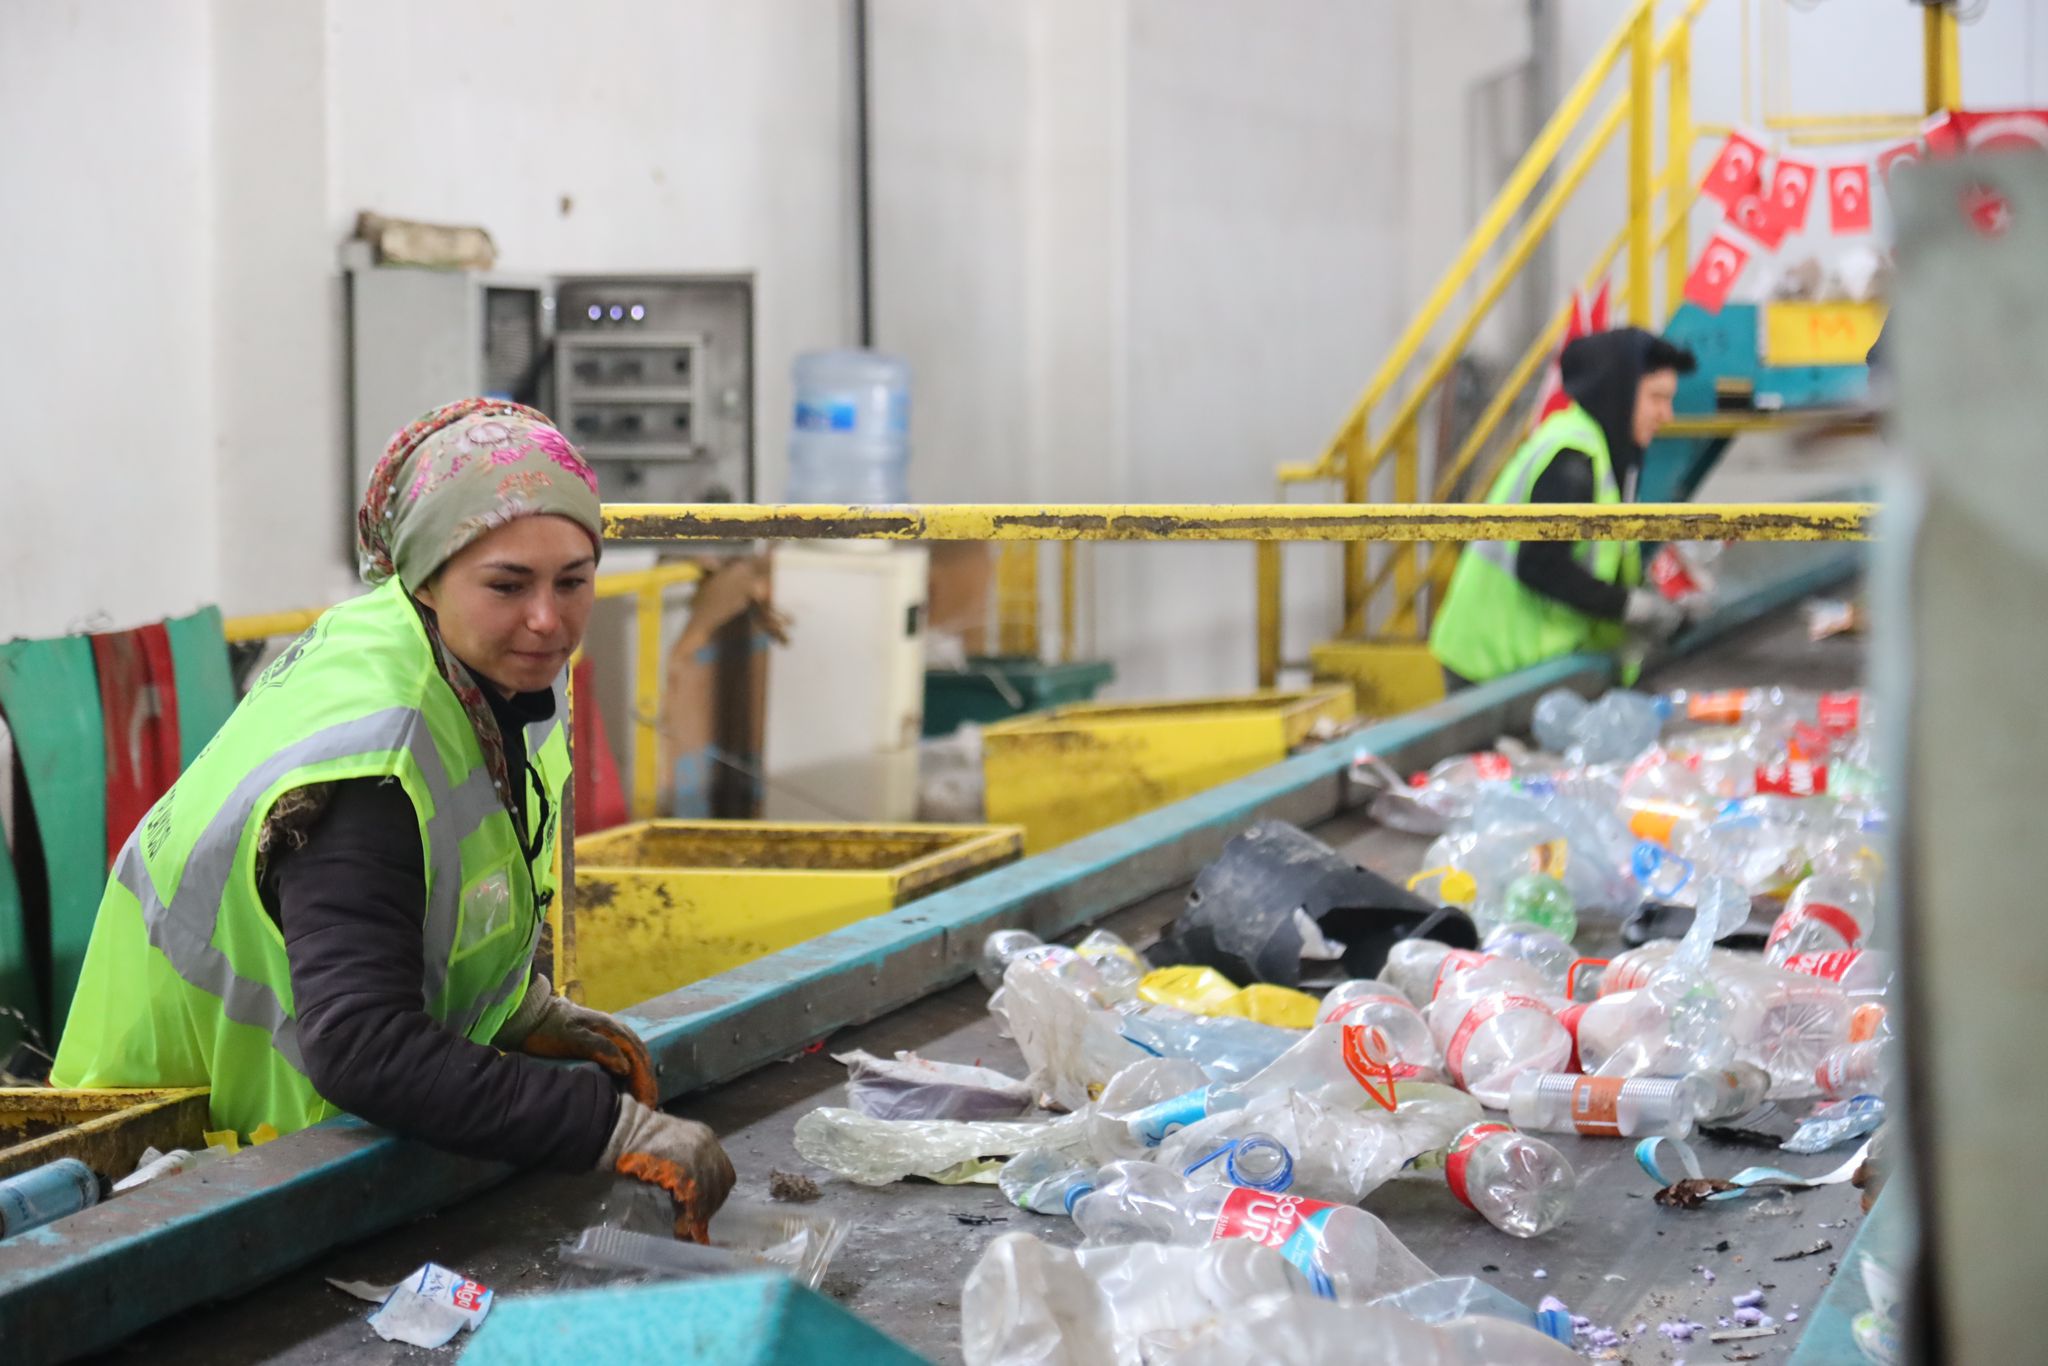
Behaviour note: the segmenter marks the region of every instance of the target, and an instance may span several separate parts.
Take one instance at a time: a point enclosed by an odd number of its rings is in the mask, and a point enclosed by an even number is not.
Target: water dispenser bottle
[[[804,353],[793,362],[794,402],[786,498],[791,502],[867,504],[908,502],[907,469],[909,458],[909,366],[904,360],[875,351],[848,349]]]

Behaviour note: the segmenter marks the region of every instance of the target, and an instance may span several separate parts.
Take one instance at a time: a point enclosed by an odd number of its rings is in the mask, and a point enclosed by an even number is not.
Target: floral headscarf
[[[426,583],[449,559],[489,532],[520,517],[547,513],[565,517],[582,527],[599,550],[602,534],[596,479],[586,461],[541,412],[509,401],[473,397],[436,409],[396,433],[374,471],[357,517],[361,577],[374,587],[396,577],[410,594]],[[414,599],[440,667],[473,725],[498,794],[524,829],[524,773],[514,784],[498,725],[474,675],[445,645],[433,612]]]

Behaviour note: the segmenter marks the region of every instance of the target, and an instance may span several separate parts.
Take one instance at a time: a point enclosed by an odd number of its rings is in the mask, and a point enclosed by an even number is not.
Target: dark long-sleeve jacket
[[[265,901],[284,933],[302,1051],[309,1078],[320,1095],[346,1111],[394,1132],[468,1155],[566,1170],[594,1167],[616,1121],[620,1101],[608,1077],[591,1066],[567,1067],[474,1043],[437,1023],[425,1010],[423,935],[427,885],[417,815],[402,785],[365,778],[336,783],[300,847],[275,852],[264,878]],[[511,772],[524,774],[523,726],[552,714],[551,693],[490,699],[506,741]]]

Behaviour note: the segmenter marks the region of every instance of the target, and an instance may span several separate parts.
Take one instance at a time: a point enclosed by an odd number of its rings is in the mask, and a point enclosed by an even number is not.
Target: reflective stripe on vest
[[[240,837],[265,794],[283,776],[313,763],[406,749],[430,788],[435,810],[426,826],[434,865],[423,932],[426,955],[425,1001],[430,1010],[442,991],[460,920],[460,843],[502,809],[487,769],[478,768],[460,788],[450,790],[445,766],[418,710],[393,708],[331,727],[283,750],[243,777],[194,845],[169,903],[162,902],[141,854],[144,827],[139,827],[122,849],[113,875],[140,902],[147,937],[185,982],[219,999],[228,1019],[267,1031],[278,1053],[301,1075],[305,1070],[295,1022],[269,984],[239,975],[213,940],[219,912],[237,859]],[[473,1011],[470,1024],[483,1015]]]

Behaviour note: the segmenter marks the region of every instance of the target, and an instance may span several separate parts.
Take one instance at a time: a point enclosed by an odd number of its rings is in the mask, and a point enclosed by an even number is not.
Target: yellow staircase
[[[1516,444],[1538,381],[1569,327],[1571,305],[1560,306],[1507,371],[1462,442],[1443,459],[1426,458],[1424,437],[1456,366],[1617,137],[1626,133],[1627,184],[1622,226],[1578,279],[1589,297],[1620,260],[1626,267],[1611,296],[1616,319],[1638,326],[1657,327],[1677,309],[1692,261],[1689,219],[1699,193],[1693,166],[1698,143],[1725,138],[1731,129],[1693,121],[1692,32],[1711,0],[1668,1],[1669,21],[1659,31],[1659,0],[1640,0],[1613,32],[1547,122],[1318,458],[1278,469],[1281,501],[1298,484],[1335,484],[1344,503],[1445,501],[1482,494]],[[1441,675],[1426,646],[1429,610],[1449,580],[1460,542],[1451,538],[1425,543],[1344,546],[1341,627],[1336,637],[1314,647],[1306,664],[1316,681],[1349,681],[1363,715],[1396,714],[1442,697]],[[1765,117],[1763,126],[1799,143],[1866,141],[1916,133],[1921,114],[1786,115]],[[1276,687],[1283,668],[1302,667],[1282,655],[1281,543],[1265,542],[1257,546],[1258,685]],[[1932,5],[1923,11],[1926,113],[1955,108],[1961,100],[1955,11]],[[1687,434],[1740,434],[1791,420],[1760,413],[1697,415],[1686,420]],[[1744,62],[1751,60],[1745,9]],[[1594,113],[1611,82],[1619,89]]]

